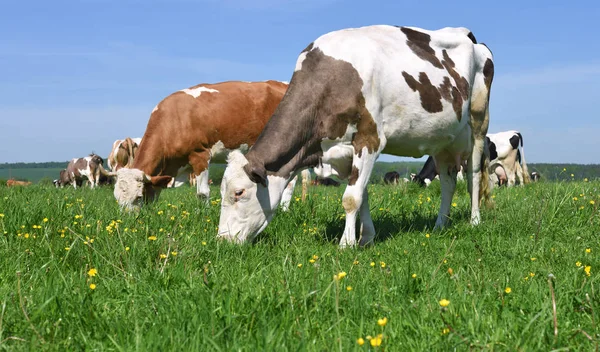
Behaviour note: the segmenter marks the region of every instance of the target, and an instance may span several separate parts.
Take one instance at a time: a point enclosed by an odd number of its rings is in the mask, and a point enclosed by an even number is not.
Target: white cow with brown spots
[[[300,170],[326,163],[331,165],[336,175],[349,181],[342,200],[346,216],[346,225],[340,243],[342,247],[356,245],[356,217],[360,214],[360,245],[372,243],[375,231],[370,215],[366,187],[376,160],[381,153],[403,156],[420,157],[428,153],[434,157],[439,169],[442,192],[441,208],[436,223],[437,229],[447,223],[456,184],[457,173],[463,160],[467,160],[468,187],[471,193],[471,221],[474,225],[480,222],[480,198],[489,196],[485,141],[489,120],[488,113],[489,95],[494,69],[491,52],[485,45],[479,44],[467,28],[446,28],[435,31],[414,28],[379,25],[337,31],[325,34],[312,43],[300,54],[288,91],[251,150],[245,156],[236,152],[230,154],[221,189],[222,203],[218,235],[231,241],[242,242],[249,240],[264,229],[272,218],[287,184]]]
[[[192,172],[196,175],[197,193],[199,197],[208,199],[210,193],[208,168],[210,163],[224,163],[229,153],[235,150],[244,154],[252,146],[287,90],[288,84],[276,81],[253,82],[230,81],[216,84],[202,84],[173,93],[158,104],[152,112],[146,130],[132,164],[127,168],[121,168],[116,172],[117,178],[114,194],[121,206],[130,209],[138,209],[144,201],[156,199],[162,189],[170,185],[175,187],[185,183]],[[295,179],[290,184],[293,190]]]
[[[70,161],[66,169],[66,176],[61,170],[61,178],[62,182],[69,182],[75,189],[79,185],[81,185],[86,178],[90,184],[90,188],[95,188],[99,182],[102,174],[108,175],[108,172],[102,167],[103,159],[99,156],[93,153],[88,156],[83,158],[75,158]]]

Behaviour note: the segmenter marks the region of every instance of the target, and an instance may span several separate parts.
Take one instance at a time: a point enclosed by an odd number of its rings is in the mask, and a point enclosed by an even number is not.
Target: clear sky
[[[449,1],[223,0],[146,0],[16,1],[0,0],[0,162],[59,161],[86,155],[92,151],[107,156],[114,140],[128,136],[142,136],[152,109],[161,100],[174,91],[197,84],[230,80],[290,80],[299,52],[320,35],[338,29],[375,24],[405,25],[433,29],[449,26],[469,27],[479,42],[484,42],[493,50],[496,74],[492,88],[490,132],[518,129],[523,133],[527,160],[533,162],[600,163],[600,126],[598,109],[594,105],[600,101],[600,1]]]

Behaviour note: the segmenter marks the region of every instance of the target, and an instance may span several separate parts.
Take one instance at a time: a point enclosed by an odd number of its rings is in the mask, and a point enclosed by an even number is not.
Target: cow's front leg
[[[349,182],[342,199],[342,204],[346,214],[346,220],[344,232],[340,241],[340,247],[354,246],[356,243],[356,219],[357,213],[362,206],[366,189],[375,161],[379,155],[379,151],[369,154],[367,147],[364,147],[360,154],[354,154],[352,164],[352,169],[348,181]],[[369,215],[364,224],[373,226]],[[366,209],[362,210],[361,214],[368,212],[368,203],[367,201]]]
[[[360,214],[361,230],[359,244],[361,246],[365,246],[373,244],[373,240],[375,236],[375,230],[374,225],[372,219],[370,215],[370,210],[368,196],[368,191],[366,186],[363,195],[363,200],[360,209]]]
[[[282,199],[280,204],[283,211],[287,211],[288,210],[297,180],[298,176],[294,176],[294,177],[288,184],[284,190],[282,195]]]
[[[209,172],[208,167],[207,169],[203,171],[197,176],[196,177],[197,198],[208,200],[210,196],[209,176]]]
[[[448,222],[451,205],[456,186],[457,174],[456,168],[451,163],[439,162],[441,190],[441,201],[440,210],[435,225],[434,229],[439,229],[445,226]]]
[[[194,152],[189,155],[189,163],[192,167],[194,174],[198,175],[196,178],[196,194],[199,199],[204,199],[207,203],[210,197],[209,176],[209,166],[211,158],[210,150],[205,150],[198,152]]]

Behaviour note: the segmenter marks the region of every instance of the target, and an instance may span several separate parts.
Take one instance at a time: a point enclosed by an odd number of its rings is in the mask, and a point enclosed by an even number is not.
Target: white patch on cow
[[[189,88],[181,90],[181,92],[183,92],[195,98],[197,98],[204,92],[212,93],[216,93],[220,92],[218,90],[204,87],[200,86],[202,87],[193,88]]]
[[[211,148],[211,161],[215,163],[225,163],[227,156],[233,151],[225,147],[222,141],[218,140]],[[241,144],[236,150],[237,150],[244,154],[248,153],[249,148],[248,144]]]
[[[307,53],[308,52],[302,52],[299,56],[297,60],[294,72],[301,70],[302,66],[302,63],[306,57]]]
[[[284,190],[281,201],[281,207],[283,211],[287,211],[289,208],[290,203],[293,195],[293,193],[298,176],[295,176],[288,184]]]
[[[284,84],[289,85],[289,81],[279,81]]]
[[[158,105],[156,105],[152,111],[151,114],[152,114],[158,110]]]
[[[196,177],[197,196],[202,197],[206,199],[209,199],[210,195],[209,178],[209,171],[210,170],[206,169],[197,176]]]
[[[114,191],[114,195],[119,205],[123,208],[130,210],[138,209],[141,207],[143,200],[144,180],[147,178],[143,171],[136,169],[130,169],[122,168],[117,171],[117,176]]]

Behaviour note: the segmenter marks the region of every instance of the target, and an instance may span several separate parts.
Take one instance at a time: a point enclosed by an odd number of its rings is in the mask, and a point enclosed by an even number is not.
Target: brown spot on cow
[[[494,65],[492,60],[488,58],[485,63],[483,69],[484,81],[486,86],[488,90],[488,94],[491,89],[494,73]]]
[[[443,65],[455,82],[455,84],[462,96],[463,100],[467,100],[469,96],[469,84],[466,79],[459,74],[455,69],[455,64],[448,55],[445,49],[441,52],[443,53],[443,58],[442,63]]]
[[[359,171],[357,167],[356,169],[356,166],[352,166],[352,170],[348,179],[348,184],[350,185],[355,185],[359,175]]]
[[[318,47],[308,51],[302,63],[302,68],[294,73],[287,92],[255,144],[246,156],[248,163],[244,169],[252,180],[265,180],[268,173],[284,177],[291,175],[294,170],[317,166],[322,155],[321,142],[325,139],[335,139],[343,137],[350,126],[356,126],[357,131],[354,135],[352,142],[357,154],[365,147],[371,153],[379,149],[380,143],[376,124],[366,107],[362,92],[363,82],[357,71],[350,63],[327,56]],[[346,178],[350,172],[348,168],[346,175],[339,175]]]
[[[459,91],[456,87],[452,86],[452,105],[457,117],[457,121],[461,121],[462,115],[462,110],[463,100]]]
[[[451,102],[452,100],[452,89],[453,87],[450,81],[449,77],[445,76],[442,83],[439,87],[439,91],[442,97],[443,98],[447,101]]]
[[[406,35],[407,39],[407,44],[412,51],[419,57],[424,60],[430,62],[435,68],[443,69],[443,67],[436,55],[434,49],[430,45],[431,38],[428,34],[421,32],[405,27],[400,27],[401,31]]]
[[[419,76],[419,80],[417,83],[416,79],[403,70],[402,74],[406,82],[411,89],[419,92],[422,107],[428,112],[432,113],[441,112],[443,108],[441,101],[442,96],[440,92],[431,82],[425,72],[420,72]]]

